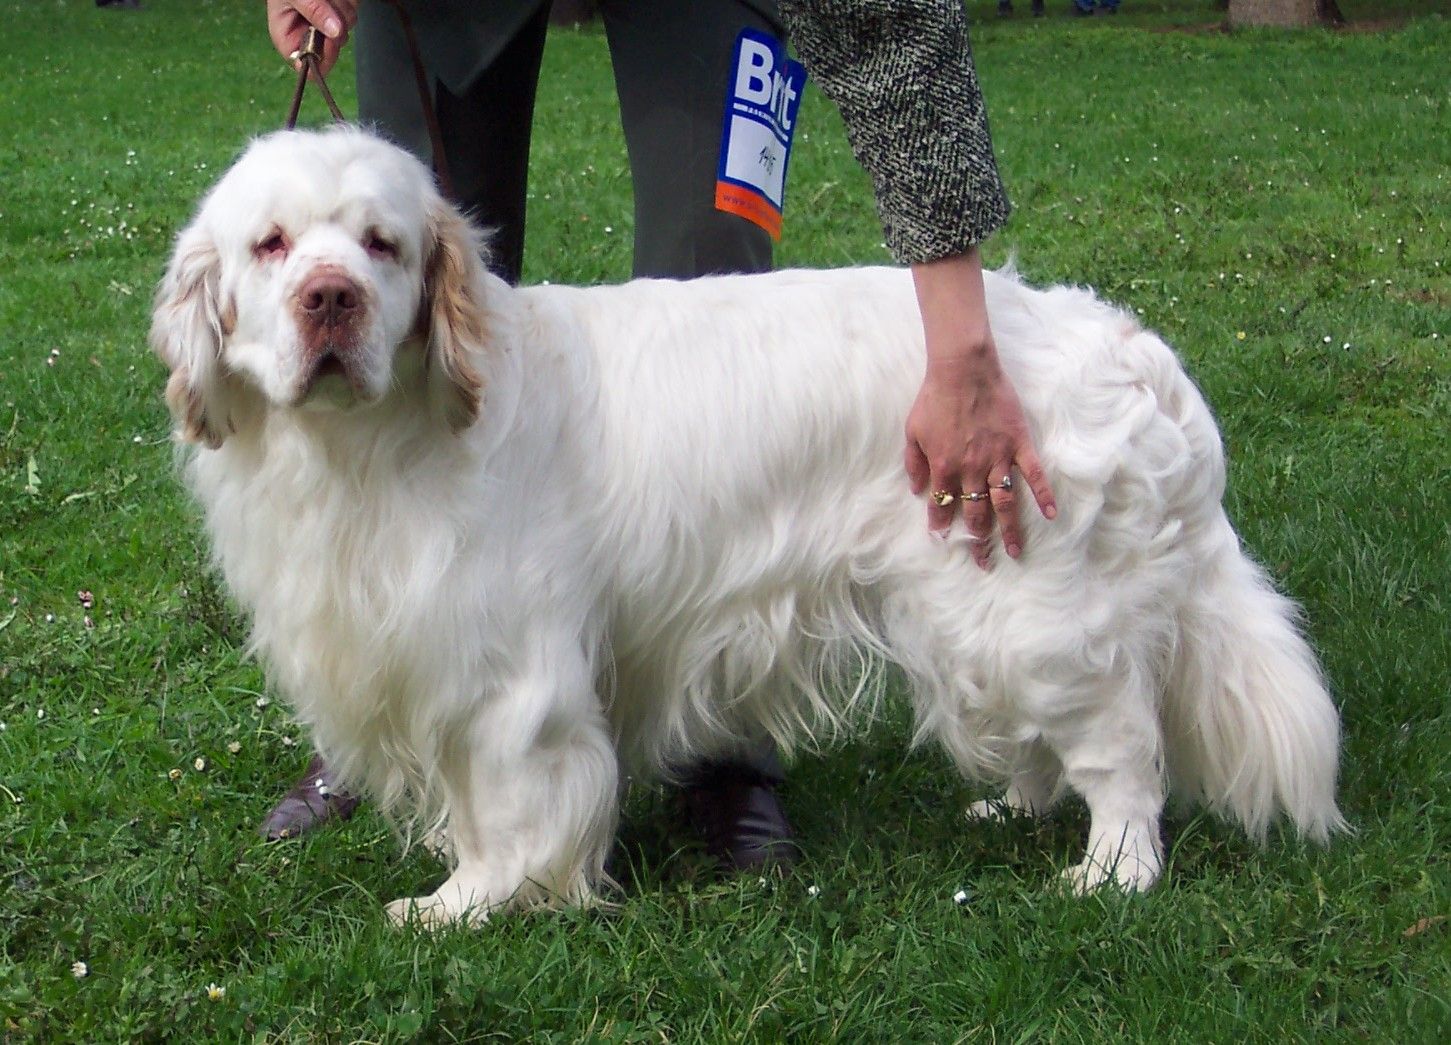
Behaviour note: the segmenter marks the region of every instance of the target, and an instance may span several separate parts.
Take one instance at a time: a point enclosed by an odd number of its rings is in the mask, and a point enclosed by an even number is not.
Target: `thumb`
[[[291,0],[291,5],[295,11],[330,39],[339,39],[345,35],[346,28],[333,5],[325,0]]]

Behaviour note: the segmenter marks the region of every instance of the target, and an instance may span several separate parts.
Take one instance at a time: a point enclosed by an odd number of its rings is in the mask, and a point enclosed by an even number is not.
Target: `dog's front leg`
[[[603,862],[614,831],[618,798],[618,759],[583,662],[564,670],[557,661],[548,670],[533,673],[482,702],[469,723],[446,748],[441,769],[449,812],[448,832],[456,864],[453,874],[432,895],[395,901],[387,906],[392,920],[435,926],[461,921],[477,924],[498,909],[587,904],[603,875]]]

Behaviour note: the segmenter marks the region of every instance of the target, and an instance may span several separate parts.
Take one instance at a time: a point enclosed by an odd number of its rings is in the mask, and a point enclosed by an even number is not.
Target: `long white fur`
[[[390,907],[434,922],[478,918],[499,906],[587,902],[601,882],[624,768],[660,774],[767,733],[784,747],[831,738],[873,693],[871,666],[890,660],[906,671],[922,739],[938,739],[964,774],[1004,779],[1006,798],[972,810],[1042,812],[1066,789],[1083,796],[1093,819],[1087,852],[1070,880],[1146,889],[1162,869],[1159,820],[1168,781],[1260,837],[1280,814],[1316,840],[1337,829],[1338,717],[1290,605],[1246,556],[1221,507],[1225,468],[1216,424],[1170,348],[1127,315],[1079,289],[1031,290],[1010,273],[987,274],[988,309],[1003,364],[1019,392],[1061,508],[1051,524],[1026,509],[1026,554],[978,571],[960,538],[933,540],[900,467],[903,425],[925,362],[909,275],[888,268],[513,290],[482,269],[477,235],[436,194],[426,171],[403,153],[357,130],[275,134],[256,143],[204,201],[158,293],[152,343],[173,371],[167,394],[191,451],[185,465],[226,582],[253,619],[253,648],[341,774],[402,820],[448,821],[456,868],[436,893]],[[304,392],[294,295],[318,264],[343,269],[361,288],[369,315],[352,386]],[[251,249],[275,225],[294,240],[285,263],[263,264]],[[377,225],[398,239],[397,259],[377,259],[357,245]]]

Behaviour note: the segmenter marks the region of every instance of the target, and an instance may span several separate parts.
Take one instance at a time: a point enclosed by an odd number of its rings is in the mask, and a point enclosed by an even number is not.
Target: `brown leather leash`
[[[452,199],[454,194],[440,127],[436,115],[419,46],[408,15],[398,0],[383,0],[397,12],[407,43],[414,70],[416,84],[430,139],[435,176],[444,195]],[[347,122],[327,85],[321,70],[323,35],[314,27],[309,27],[299,48],[289,57],[297,64],[298,76],[285,124],[287,130],[295,129],[308,79],[316,83],[335,121]]]
[[[315,80],[335,121],[346,122],[346,118],[337,105],[321,71],[322,45],[323,36],[316,27],[309,27],[305,33],[301,47],[288,57],[297,64],[298,76],[285,125],[286,130],[295,129],[306,85],[310,77]]]

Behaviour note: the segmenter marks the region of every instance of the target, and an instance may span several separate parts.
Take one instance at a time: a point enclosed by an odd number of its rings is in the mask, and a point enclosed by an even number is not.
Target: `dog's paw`
[[[1112,886],[1126,893],[1137,893],[1149,891],[1158,879],[1160,869],[1157,860],[1145,860],[1132,853],[1122,852],[1109,862],[1090,856],[1062,873],[1061,882],[1075,894],[1082,896],[1106,886]]]
[[[1039,817],[1050,807],[1051,803],[1045,801],[1039,805],[1022,796],[1015,788],[1010,788],[1007,792],[1001,796],[980,800],[972,803],[964,810],[967,820],[975,822],[990,821],[1001,822],[1017,817]]]
[[[489,911],[487,905],[452,905],[436,893],[428,896],[400,898],[385,905],[385,912],[390,923],[397,927],[412,927],[427,930],[439,929],[450,925],[461,924],[473,927],[481,926],[488,921]]]
[[[964,813],[967,820],[971,822],[1002,822],[1018,814],[1018,811],[1012,808],[1001,798],[979,800],[968,805]]]

